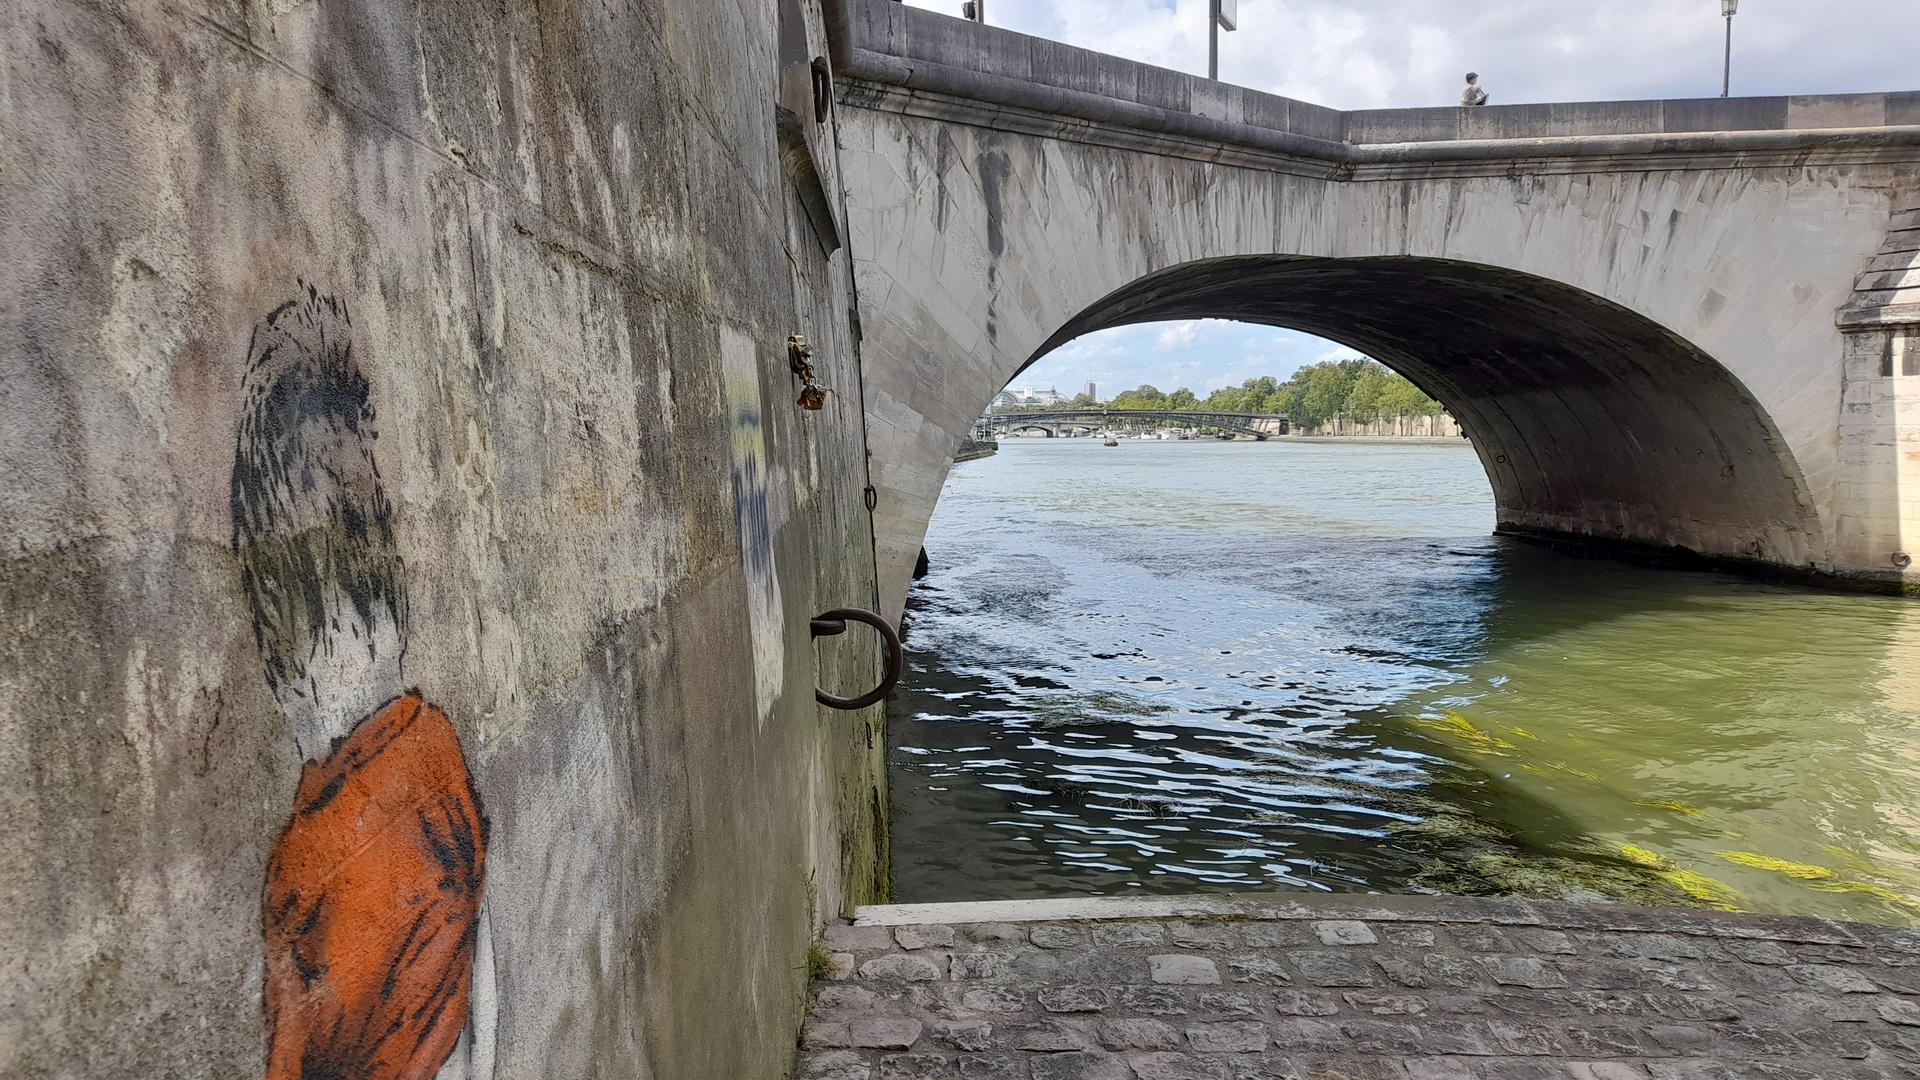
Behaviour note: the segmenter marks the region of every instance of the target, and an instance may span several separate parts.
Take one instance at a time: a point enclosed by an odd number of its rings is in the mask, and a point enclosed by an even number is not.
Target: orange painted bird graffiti
[[[488,948],[483,911],[488,828],[455,729],[443,712],[413,690],[395,696],[406,645],[407,604],[388,503],[371,450],[374,414],[345,304],[308,286],[303,297],[278,307],[254,328],[231,482],[233,545],[267,684],[305,759],[291,816],[270,853],[263,899],[268,1080],[415,1080],[490,1072],[491,1038],[474,1036],[475,957]]]

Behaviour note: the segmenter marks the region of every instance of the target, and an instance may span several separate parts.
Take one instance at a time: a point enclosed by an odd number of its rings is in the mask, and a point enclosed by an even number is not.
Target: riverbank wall
[[[1464,433],[1460,425],[1451,415],[1443,414],[1431,416],[1400,416],[1359,423],[1348,420],[1337,419],[1302,429],[1296,429],[1295,434],[1306,436],[1333,436],[1439,438],[1460,438]]]
[[[828,608],[876,606],[866,448],[831,104],[815,100],[825,32],[813,0],[756,5],[204,0],[24,0],[0,19],[0,754],[9,774],[0,809],[0,1075],[86,1077],[308,1075],[616,1076],[779,1078],[790,1067],[815,927],[886,890],[881,709],[839,713],[815,705],[814,686],[856,695],[879,677],[872,637],[810,640],[808,618]],[[825,408],[802,410],[787,341],[804,334]]]
[[[992,456],[998,452],[998,441],[991,439],[969,439],[962,442],[956,452],[954,463],[960,463]]]

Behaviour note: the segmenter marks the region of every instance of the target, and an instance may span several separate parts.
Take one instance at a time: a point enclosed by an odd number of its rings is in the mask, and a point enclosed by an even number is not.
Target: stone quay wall
[[[1334,420],[1294,432],[1304,436],[1402,437],[1431,438],[1460,438],[1463,434],[1462,428],[1453,417],[1444,413],[1436,416],[1399,416],[1360,423],[1342,420]]]
[[[0,1077],[781,1077],[803,1014],[806,952],[819,920],[878,897],[885,881],[880,711],[827,712],[813,687],[857,695],[879,677],[871,634],[811,642],[807,619],[828,608],[876,606],[860,386],[832,115],[816,116],[811,61],[828,51],[815,0],[738,4],[564,0],[17,0],[0,6],[0,701]],[[807,336],[826,407],[798,410],[786,339]]]
[[[1418,897],[1109,898],[870,907],[824,933],[834,971],[819,987],[804,1038],[800,1075],[807,1080],[1485,1080],[1661,1080],[1894,1078],[1920,1076],[1920,931],[1806,919],[1506,900]]]

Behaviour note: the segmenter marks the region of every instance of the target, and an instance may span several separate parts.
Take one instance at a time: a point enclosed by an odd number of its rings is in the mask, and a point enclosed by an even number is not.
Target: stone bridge
[[[1080,409],[997,414],[988,418],[987,426],[996,433],[1041,429],[1049,437],[1076,431],[1103,430],[1117,424],[1132,425],[1144,422],[1175,425],[1247,435],[1264,442],[1269,436],[1289,434],[1288,417],[1282,414],[1245,413],[1190,410]]]
[[[953,451],[996,392],[1039,356],[1085,332],[1145,320],[1222,317],[1289,327],[1333,338],[1389,363],[1447,406],[1473,440],[1492,483],[1501,531],[1701,556],[1824,581],[1901,589],[1920,528],[1920,457],[1909,458],[1920,388],[1920,93],[1338,112],[877,0],[830,5],[848,241],[856,267],[884,605],[896,616]]]

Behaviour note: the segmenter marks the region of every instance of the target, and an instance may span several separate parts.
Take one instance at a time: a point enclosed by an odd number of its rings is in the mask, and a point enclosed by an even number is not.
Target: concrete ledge
[[[1344,920],[1391,923],[1478,923],[1507,926],[1539,926],[1613,932],[1655,932],[1719,938],[1777,940],[1808,944],[1871,945],[1920,955],[1920,930],[1806,917],[1729,912],[1692,908],[1654,908],[1518,899],[1419,895],[1302,895],[1245,893],[1229,895],[1078,897],[1021,900],[862,906],[855,910],[852,926],[881,927],[1045,922],[1182,919],[1238,919],[1255,921]]]

